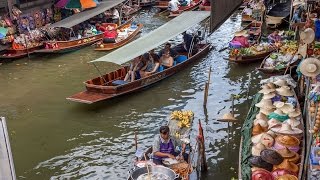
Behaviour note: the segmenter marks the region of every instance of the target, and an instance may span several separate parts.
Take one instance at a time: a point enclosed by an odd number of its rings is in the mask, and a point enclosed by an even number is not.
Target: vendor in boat
[[[174,60],[172,56],[171,57],[170,52],[169,50],[165,50],[165,51],[161,57],[160,56],[160,61],[161,65],[166,66],[164,67],[169,68],[173,66]]]
[[[178,0],[170,0],[168,4],[168,10],[172,12],[178,11],[179,9],[180,4]]]
[[[235,36],[231,42],[230,41],[230,46],[233,48],[246,48],[250,46],[248,39],[248,35],[246,31],[244,30],[236,32],[234,36]]]
[[[167,44],[166,42],[164,49],[159,52],[159,57],[161,57],[162,56],[164,52],[168,50],[170,52],[170,56],[174,58],[178,55],[177,51],[171,48],[171,44],[168,42]]]
[[[281,35],[280,37],[279,32],[280,31],[276,30],[268,36],[268,42],[274,44],[275,43],[279,43],[281,40]]]
[[[148,56],[148,57],[147,61],[145,65],[139,72],[140,77],[144,78],[145,77],[149,76],[154,73],[157,72],[160,66],[160,62],[158,57],[153,51],[152,49],[147,56]]]
[[[103,32],[104,36],[103,42],[106,43],[114,43],[116,38],[117,38],[118,33],[117,32],[112,26],[108,25],[106,29],[107,30]]]
[[[185,152],[185,144],[182,144],[182,149],[181,153],[177,152],[176,150],[176,146],[178,146],[178,142],[174,138],[169,135],[169,127],[167,126],[161,126],[160,129],[160,135],[156,135],[153,144],[153,156],[154,156],[153,160],[155,164],[160,165],[162,164],[162,159],[165,158],[170,158],[174,159],[179,158],[177,159],[182,158],[182,157],[178,155],[186,153]],[[187,159],[187,157],[184,157],[184,159]]]

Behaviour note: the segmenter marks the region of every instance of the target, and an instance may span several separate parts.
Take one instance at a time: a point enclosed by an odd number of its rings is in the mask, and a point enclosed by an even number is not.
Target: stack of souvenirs
[[[27,48],[29,49],[35,47],[40,46],[43,44],[42,41],[44,37],[43,33],[40,30],[36,29],[29,32],[27,36],[26,34],[21,34],[15,38],[12,44],[12,49],[17,50],[22,50]]]
[[[283,78],[271,78],[266,81],[259,93],[263,93],[263,97],[261,101],[255,105],[260,109],[253,123],[252,136],[251,140],[253,144],[251,152],[253,156],[248,159],[252,168],[252,180],[261,179],[285,179],[294,180],[298,179],[300,168],[299,166],[301,161],[303,161],[301,155],[304,142],[303,129],[304,128],[299,105],[297,102],[293,88],[296,85],[289,79],[281,77]]]

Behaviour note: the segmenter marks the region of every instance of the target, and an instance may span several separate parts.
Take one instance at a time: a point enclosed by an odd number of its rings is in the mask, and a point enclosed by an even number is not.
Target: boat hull
[[[104,84],[103,79],[100,77],[90,80],[85,83],[86,87],[86,91],[78,93],[67,98],[68,100],[82,103],[91,104],[99,101],[106,100],[136,91],[149,86],[173,75],[185,68],[192,63],[205,55],[209,52],[211,46],[210,44],[206,44],[199,50],[200,51],[185,61],[174,66],[152,75],[148,77],[144,78],[125,84],[116,86],[112,86],[110,82],[105,85],[94,85],[98,83]],[[110,75],[114,79],[122,79],[126,74],[127,67],[122,67],[124,68],[118,70],[114,73],[105,75],[104,78],[105,79],[109,78]]]
[[[262,60],[269,55],[269,54],[273,52],[273,51],[274,50],[270,51],[257,55],[253,56],[239,56],[237,57],[233,56],[229,56],[229,61],[241,64],[247,64],[255,62]]]
[[[27,49],[16,50],[9,48],[4,51],[5,52],[0,55],[0,61],[1,59],[4,60],[8,60],[12,59],[12,60],[26,57],[31,54],[35,53],[35,51],[40,49],[43,48],[43,45],[38,45],[40,46],[37,46]],[[12,54],[10,55],[4,55],[6,54]]]
[[[172,18],[173,18],[178,16],[185,11],[192,11],[198,8],[201,3],[201,1],[200,0],[196,0],[194,4],[190,6],[180,6],[178,11],[174,12],[170,12],[169,16],[167,17]]]
[[[134,40],[137,35],[138,35],[141,30],[143,26],[142,24],[138,24],[138,28],[129,36],[125,39],[119,42],[115,43],[106,43],[100,44],[104,46],[95,48],[95,50],[100,51],[106,51],[115,49],[125,45],[126,44]]]

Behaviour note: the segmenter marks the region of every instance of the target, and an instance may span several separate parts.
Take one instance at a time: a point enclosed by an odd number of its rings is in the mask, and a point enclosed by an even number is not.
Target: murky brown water
[[[178,109],[193,110],[195,114],[195,119],[201,119],[205,130],[206,152],[208,160],[209,170],[201,179],[230,179],[237,176],[238,156],[241,123],[233,126],[228,134],[227,124],[216,122],[217,119],[230,110],[231,104],[230,98],[231,94],[239,94],[242,98],[236,101],[235,112],[242,123],[250,106],[246,97],[249,83],[249,75],[252,79],[249,96],[255,93],[255,87],[259,77],[255,70],[258,64],[242,66],[223,60],[223,56],[227,56],[227,51],[218,54],[219,49],[223,48],[231,38],[233,32],[240,28],[240,16],[235,16],[222,25],[209,39],[217,49],[211,51],[206,58],[200,60],[191,66],[172,77],[161,82],[146,90],[94,105],[84,105],[66,101],[66,97],[84,89],[82,82],[93,77],[97,76],[97,71],[86,62],[106,54],[105,52],[94,52],[92,46],[72,53],[56,56],[32,56],[31,60],[23,59],[6,64],[0,65],[0,82],[1,86],[0,101],[0,115],[7,117],[16,171],[18,179],[108,179],[125,179],[134,155],[134,131],[138,131],[139,146],[152,144],[153,137],[158,131],[159,126],[166,123],[167,117],[171,111]],[[154,13],[144,10],[140,15],[141,22],[145,24],[143,33],[148,32],[166,22],[168,20],[155,17],[150,18]],[[208,72],[209,66],[212,67],[211,81],[207,109],[203,110],[203,91]],[[118,67],[112,64],[103,64],[103,70],[110,71]],[[197,124],[193,123],[193,138],[197,133]]]

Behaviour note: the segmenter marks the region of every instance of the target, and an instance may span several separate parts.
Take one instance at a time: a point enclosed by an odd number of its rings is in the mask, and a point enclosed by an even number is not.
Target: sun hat
[[[297,174],[292,172],[292,171],[285,169],[277,169],[271,172],[271,173],[274,178],[277,179],[277,178],[287,174],[292,175],[296,176],[295,175]]]
[[[300,158],[299,154],[295,152],[290,150],[286,147],[284,149],[278,150],[277,151],[283,158],[287,159],[291,162],[296,164],[296,162],[297,164]]]
[[[298,152],[299,151],[300,147],[299,148],[300,140],[299,139],[293,136],[285,135],[280,135],[275,138],[274,148],[277,150],[280,150],[285,148],[286,147],[290,150],[296,152]]]
[[[277,136],[273,131],[269,130],[268,129],[267,134],[274,138]]]
[[[267,130],[260,125],[261,124],[257,124],[253,126],[252,131],[252,135],[254,136],[260,134],[261,134],[261,133],[266,131]]]
[[[270,135],[266,133],[263,133],[256,135],[251,138],[252,143],[255,144],[261,143],[267,148],[272,147],[274,145],[274,141],[275,141],[273,137]]]
[[[256,119],[261,119],[267,121],[268,121],[268,119],[266,115],[260,112],[256,115]]]
[[[272,92],[273,93],[263,93],[263,99],[271,99],[276,96],[276,93]]]
[[[303,58],[305,58],[307,54],[308,44],[304,43],[306,44],[300,45],[302,44],[299,45],[298,50],[296,54],[300,54]]]
[[[255,104],[255,106],[260,108],[271,109],[275,108],[275,107],[272,103],[271,99],[262,99],[259,103]]]
[[[276,89],[277,93],[282,96],[293,96],[294,94],[294,92],[289,88],[291,87],[285,86],[281,86],[281,87]]]
[[[293,118],[297,117],[301,115],[301,111],[297,108],[296,107],[295,111],[289,113],[289,117],[292,118]]]
[[[289,159],[284,159],[282,163],[278,165],[274,165],[273,170],[280,169],[285,169],[293,172],[296,173],[299,171],[299,167],[295,164],[289,161],[287,160]]]
[[[269,88],[275,90],[276,88],[275,84],[271,82],[270,82],[266,84]]]
[[[252,167],[256,167],[265,169],[269,171],[272,171],[273,165],[264,161],[260,156],[252,156],[254,157],[250,157],[248,161],[249,161],[249,162]]]
[[[296,128],[302,123],[300,121],[295,118],[291,118],[289,119],[284,121],[284,123],[290,124],[292,128],[293,127]]]
[[[284,123],[283,122],[281,126],[271,128],[271,130],[277,134],[290,135],[299,135],[303,133],[303,131],[297,128],[293,128],[290,124]]]
[[[259,93],[268,93],[275,92],[275,89],[270,87],[271,86],[265,85],[263,85],[261,91],[260,89]]]
[[[284,174],[286,175],[279,176],[275,179],[277,180],[298,180],[298,178],[294,175],[288,174]]]
[[[281,122],[276,119],[273,118],[271,119],[267,122],[268,124],[268,129],[270,129],[277,126],[281,126]]]
[[[227,114],[224,114],[222,118],[219,120],[217,121],[228,122],[234,122],[238,121],[234,116],[234,115],[230,113],[225,113]]]
[[[274,179],[271,173],[268,171],[264,169],[257,169],[253,171],[251,175],[251,180],[262,180],[260,179],[269,180],[274,180]]]
[[[300,32],[300,40],[304,42],[305,43],[309,44],[314,41],[315,37],[315,33],[313,29],[311,28],[306,28],[306,29]]]
[[[289,114],[290,112],[294,112],[295,111],[294,106],[290,103],[284,103],[284,105],[280,108],[279,109],[283,111],[285,114]]]
[[[308,58],[304,60],[300,63],[300,72],[305,76],[310,77],[314,77],[320,74],[320,61],[318,59],[314,58]]]
[[[243,30],[235,32],[234,36],[237,37],[242,36],[246,36],[244,37],[248,36],[248,34],[246,30]]]
[[[261,151],[267,148],[261,143],[258,143],[252,147],[252,151],[251,151],[253,156],[260,156]]]
[[[268,127],[268,121],[261,119],[255,119],[253,123],[255,125],[260,124],[260,125],[263,129],[267,129]]]
[[[265,149],[261,151],[260,155],[262,159],[268,163],[275,165],[278,165],[282,163],[284,159],[277,151],[270,149]]]
[[[288,86],[288,84],[286,80],[282,79],[278,79],[278,80],[274,82],[274,84],[281,87],[282,86]]]
[[[272,113],[273,111],[273,109],[260,108],[260,111],[259,112],[265,115],[268,115]]]
[[[285,120],[289,119],[289,116],[288,115],[283,113],[280,109],[276,109],[276,110],[268,115],[268,118],[271,119],[275,119],[281,122],[285,121]]]

